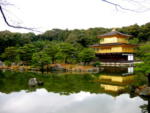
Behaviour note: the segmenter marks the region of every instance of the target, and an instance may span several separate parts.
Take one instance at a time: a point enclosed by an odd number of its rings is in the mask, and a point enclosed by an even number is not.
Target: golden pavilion
[[[136,45],[130,44],[128,42],[129,37],[131,37],[131,35],[124,34],[119,32],[114,29],[112,31],[98,36],[98,37],[100,40],[99,44],[96,44],[92,45],[92,48],[94,48],[96,53],[96,56],[101,60],[99,61],[106,62],[129,62],[127,61],[131,62],[134,61],[134,56],[135,50],[133,49],[137,46]]]

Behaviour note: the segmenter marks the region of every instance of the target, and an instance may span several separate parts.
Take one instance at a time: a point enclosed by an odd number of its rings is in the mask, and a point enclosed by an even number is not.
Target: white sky
[[[33,27],[42,32],[55,28],[64,29],[85,29],[97,27],[108,27],[106,28],[119,27],[126,26],[136,24],[136,23],[140,25],[145,23],[150,22],[150,11],[149,11],[142,13],[138,13],[127,11],[119,10],[118,12],[115,7],[100,0],[9,0],[10,3],[14,4],[14,6],[5,7],[6,10],[4,10],[9,20],[9,23],[14,24],[16,24],[16,22],[20,23],[20,25],[34,28]],[[18,32],[31,32],[29,31],[23,30],[10,28],[6,25],[2,19],[2,17],[0,14],[0,31],[4,30],[8,30]],[[123,3],[124,6],[127,6],[127,4]],[[133,5],[134,6],[129,6],[131,7],[135,6]]]

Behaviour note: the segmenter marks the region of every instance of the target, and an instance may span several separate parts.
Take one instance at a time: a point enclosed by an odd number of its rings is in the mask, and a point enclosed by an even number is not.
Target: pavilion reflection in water
[[[130,85],[133,82],[134,78],[134,68],[132,67],[120,67],[122,68],[118,67],[105,67],[101,69],[103,70],[102,71],[100,77],[99,75],[100,86],[103,90],[104,89],[105,92],[109,92],[118,93],[125,92],[125,91]]]

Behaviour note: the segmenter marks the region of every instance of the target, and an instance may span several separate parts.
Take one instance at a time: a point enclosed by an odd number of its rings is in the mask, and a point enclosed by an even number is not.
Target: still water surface
[[[83,92],[75,93],[68,95],[60,95],[59,93],[55,93],[49,92],[45,89],[41,89],[37,89],[36,91],[28,93],[27,92],[23,90],[19,92],[14,92],[9,94],[1,93],[0,94],[0,113],[141,113],[141,109],[139,107],[142,105],[147,103],[148,102],[144,101],[139,97],[129,98],[131,97],[127,94],[123,94],[116,97],[113,97],[109,95],[105,94],[92,94],[88,92]]]
[[[101,83],[97,80],[100,76],[98,74],[94,75],[94,74],[57,74],[40,74],[28,72],[12,72],[8,71],[4,72],[0,71],[0,113],[141,113],[145,111],[148,113],[147,106],[148,102],[140,97],[136,96],[132,96],[126,92],[122,93],[105,91],[100,86]],[[28,81],[30,77],[35,77],[39,80],[45,81],[43,86],[39,86],[32,88],[28,86]],[[141,106],[145,106],[142,110]]]

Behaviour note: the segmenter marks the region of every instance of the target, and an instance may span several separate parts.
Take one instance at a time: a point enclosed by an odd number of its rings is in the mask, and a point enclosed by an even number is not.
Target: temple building
[[[99,59],[100,61],[105,62],[133,62],[134,60],[134,56],[135,50],[134,50],[136,46],[137,45],[129,44],[128,41],[129,37],[131,37],[131,35],[124,34],[119,32],[114,29],[110,32],[106,33],[102,35],[99,35],[98,37],[100,40],[99,44],[96,44],[92,45],[92,48],[94,48],[96,53],[96,55]]]

